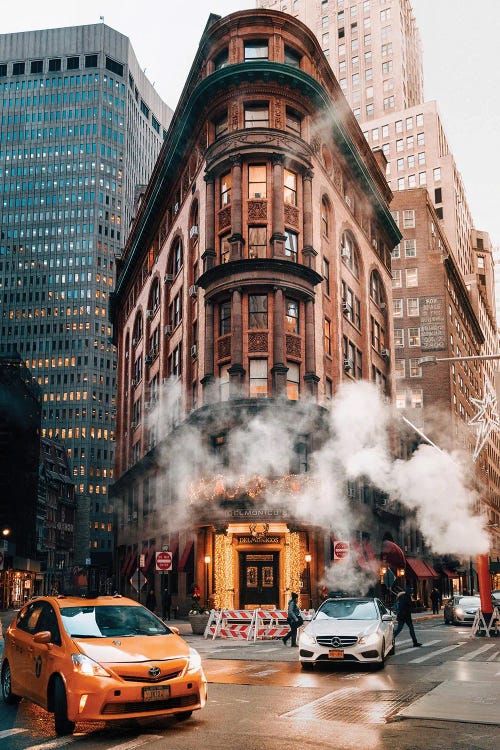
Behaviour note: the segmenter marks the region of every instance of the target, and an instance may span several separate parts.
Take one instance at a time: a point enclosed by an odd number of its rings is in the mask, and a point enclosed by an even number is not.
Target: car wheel
[[[380,661],[375,664],[375,669],[380,670],[384,669],[385,665],[385,661],[386,657],[385,652],[385,640],[382,641],[381,652],[381,657]]]
[[[191,717],[193,712],[191,711],[186,711],[184,712],[178,713],[175,715],[177,720],[181,722],[187,720]]]
[[[311,662],[309,662],[301,661],[300,663],[302,670],[307,671],[312,671],[314,666],[315,665]]]
[[[67,707],[67,697],[64,684],[61,678],[57,676],[54,687],[54,716],[55,730],[57,735],[60,736],[68,735],[73,733],[75,726],[75,722],[73,722],[68,719]]]
[[[388,653],[389,656],[391,656],[395,655],[396,651],[395,644],[395,639],[393,639],[391,648],[389,652]]]
[[[11,671],[10,666],[8,661],[5,661],[3,666],[1,678],[1,686],[3,699],[6,704],[13,705],[17,703],[21,700],[21,697],[16,695],[12,692],[12,688]]]

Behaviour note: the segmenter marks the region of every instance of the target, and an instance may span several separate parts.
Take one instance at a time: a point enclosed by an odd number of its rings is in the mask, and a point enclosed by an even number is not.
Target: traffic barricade
[[[211,636],[212,640],[218,637],[245,640],[250,640],[253,632],[255,617],[255,610],[212,610],[204,634],[204,638]]]
[[[257,609],[252,634],[252,640],[269,639],[275,639],[282,638],[287,635],[290,630],[288,622],[288,611],[273,609],[271,610]],[[300,612],[304,622],[311,619],[312,616],[307,609]]]

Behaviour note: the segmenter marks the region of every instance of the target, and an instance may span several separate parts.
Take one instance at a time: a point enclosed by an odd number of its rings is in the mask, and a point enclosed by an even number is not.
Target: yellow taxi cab
[[[1,687],[5,703],[15,703],[24,697],[53,713],[57,735],[72,734],[76,721],[106,721],[174,715],[181,720],[189,718],[193,711],[206,705],[207,685],[199,653],[182,639],[175,628],[170,628],[151,612],[133,600],[114,595],[91,598],[56,596],[38,597],[25,605],[5,632],[5,643],[1,668]]]

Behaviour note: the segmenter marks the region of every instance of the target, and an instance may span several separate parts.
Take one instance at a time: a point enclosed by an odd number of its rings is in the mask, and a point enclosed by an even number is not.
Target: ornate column
[[[302,255],[304,264],[315,270],[317,253],[313,247],[313,239],[312,184],[313,172],[309,169],[304,172],[302,177],[303,185],[303,244]]]
[[[231,199],[231,216],[232,234],[229,240],[231,247],[231,253],[230,255],[231,261],[243,258],[243,244],[244,242],[242,234],[243,219],[242,214],[242,162],[241,155],[237,154],[232,161],[232,176]]]
[[[243,357],[243,328],[242,305],[242,295],[240,289],[235,289],[232,294],[231,325],[232,329],[231,344],[231,365],[228,370],[229,378],[230,398],[236,398],[241,397],[242,391],[242,387],[245,374],[245,370],[242,363]]]
[[[284,208],[283,185],[283,171],[284,157],[280,154],[272,154],[272,232],[271,239],[272,257],[285,257],[285,245],[286,237],[284,233]]]
[[[204,354],[204,376],[201,380],[203,391],[203,403],[212,403],[215,399],[214,353],[214,310],[212,302],[206,300],[205,305],[205,331]]]
[[[206,245],[205,250],[202,255],[203,267],[204,272],[208,270],[214,266],[216,261],[215,238],[215,180],[212,174],[205,174],[206,190],[206,212],[205,227]]]
[[[304,380],[308,391],[311,396],[317,397],[318,383],[320,379],[315,372],[315,336],[314,313],[314,304],[313,300],[307,300],[305,304],[305,367],[306,371],[304,376]]]
[[[284,335],[284,301],[283,290],[280,288],[275,288],[274,293],[273,335],[273,366],[271,370],[273,387],[273,395],[278,396],[283,394],[286,390],[286,375],[288,371],[286,364],[286,359]]]

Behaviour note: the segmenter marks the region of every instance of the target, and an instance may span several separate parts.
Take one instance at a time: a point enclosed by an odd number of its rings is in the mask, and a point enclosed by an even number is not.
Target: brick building
[[[344,380],[373,379],[390,398],[394,388],[389,351],[392,345],[390,253],[400,236],[386,203],[392,198],[383,175],[313,34],[301,23],[276,11],[242,11],[222,19],[211,15],[149,186],[145,193],[125,251],[112,307],[119,354],[116,477],[113,493],[118,511],[118,573],[123,590],[144,553],[142,573],[154,579],[154,551],[168,544],[175,563],[169,586],[180,602],[195,580],[219,606],[250,606],[264,602],[284,605],[290,590],[300,587],[316,603],[316,586],[332,553],[330,533],[299,521],[286,508],[266,507],[259,492],[271,480],[296,493],[311,456],[327,430],[322,404]],[[278,402],[280,418],[296,430],[281,477],[238,478],[236,491],[223,477],[239,469],[231,464],[232,436],[251,418],[273,412]],[[397,534],[401,518],[390,514],[369,515],[379,500],[370,487],[352,486],[348,494],[360,509],[356,538],[378,544],[386,532]],[[175,452],[189,431],[195,431],[200,455],[208,455],[202,476],[195,464],[189,469],[195,481],[181,491],[172,478],[182,457]],[[253,588],[252,575],[268,576],[266,585]],[[162,385],[167,378],[177,383],[177,396]]]

